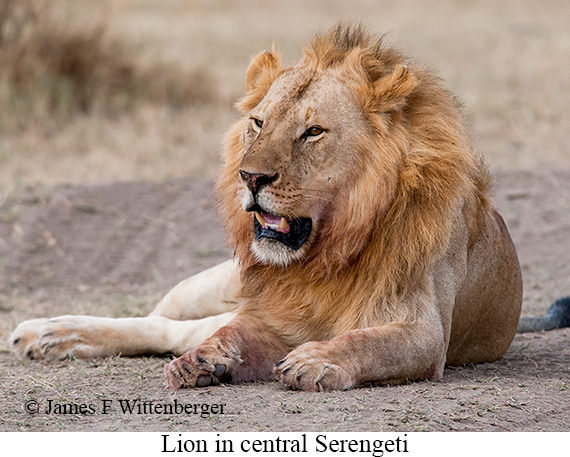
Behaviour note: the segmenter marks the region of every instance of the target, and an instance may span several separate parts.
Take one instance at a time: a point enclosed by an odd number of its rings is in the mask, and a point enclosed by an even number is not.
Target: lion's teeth
[[[261,226],[265,228],[267,224],[265,220],[261,214],[259,212],[255,211],[255,216],[257,220],[260,224]]]
[[[282,217],[280,222],[280,226],[281,230],[286,230],[288,228],[288,224],[287,220],[283,217]]]

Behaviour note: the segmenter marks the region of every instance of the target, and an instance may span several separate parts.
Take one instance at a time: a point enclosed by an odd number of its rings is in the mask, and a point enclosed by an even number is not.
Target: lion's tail
[[[566,327],[570,327],[570,295],[556,300],[550,307],[544,317],[522,317],[519,322],[517,331],[518,333],[544,331],[557,329]]]

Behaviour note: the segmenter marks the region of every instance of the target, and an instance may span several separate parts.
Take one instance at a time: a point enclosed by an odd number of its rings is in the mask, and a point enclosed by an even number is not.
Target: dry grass
[[[277,42],[289,62],[299,57],[299,48],[314,32],[344,18],[362,19],[373,30],[390,33],[390,37],[439,73],[465,101],[478,149],[488,156],[493,169],[570,167],[567,138],[570,127],[570,61],[570,30],[567,26],[570,4],[561,0],[547,0],[539,3],[528,0],[482,1],[472,4],[457,0],[378,2],[368,0],[346,1],[230,2],[222,0],[148,2],[143,0],[116,0],[112,2],[3,0],[0,9],[0,24],[6,24],[5,14],[19,14],[27,27],[0,27],[0,190],[31,183],[96,182],[123,180],[162,180],[189,175],[213,175],[216,169],[220,140],[235,116],[232,105],[243,91],[243,78],[251,55]]]
[[[57,120],[66,120],[78,113],[90,113],[97,111],[109,115],[133,106],[139,99],[179,107],[192,103],[210,103],[214,97],[213,87],[205,72],[200,70],[189,73],[172,64],[168,65],[160,62],[143,63],[125,42],[110,34],[105,23],[88,8],[69,17],[65,2],[47,2],[39,0],[4,0],[0,5],[0,80],[3,87],[3,129],[12,126],[27,127],[31,120],[41,123],[55,115]]]
[[[103,108],[110,108],[127,98],[135,74],[133,61],[120,42],[108,38],[106,31],[101,25],[89,24],[85,27],[67,27],[63,19],[56,16],[49,3],[30,0],[4,0],[0,9],[0,61],[1,77],[4,88],[4,106],[17,115],[8,118],[13,122],[25,126],[31,116],[37,120],[49,115],[70,117],[76,111],[89,112],[99,105]]]

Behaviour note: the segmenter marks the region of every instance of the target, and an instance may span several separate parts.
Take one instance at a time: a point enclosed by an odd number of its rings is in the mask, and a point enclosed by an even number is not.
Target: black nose
[[[274,182],[278,179],[279,175],[278,173],[271,175],[260,173],[251,173],[241,170],[240,169],[239,173],[242,178],[246,183],[248,187],[251,191],[255,198],[256,195],[263,186],[269,185]]]

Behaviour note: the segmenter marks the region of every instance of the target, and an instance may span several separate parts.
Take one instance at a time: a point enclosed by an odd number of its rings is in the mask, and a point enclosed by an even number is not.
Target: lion
[[[506,352],[518,328],[522,299],[522,278],[517,254],[505,223],[491,205],[491,178],[483,160],[473,152],[459,103],[436,76],[358,25],[341,24],[315,37],[297,64],[285,67],[275,49],[258,54],[246,72],[246,95],[238,105],[243,115],[226,136],[221,172],[216,187],[221,215],[234,258],[190,278],[173,288],[147,318],[106,319],[82,315],[24,321],[11,336],[11,346],[21,358],[56,360],[61,358],[174,353],[177,357],[165,366],[166,383],[172,389],[277,379],[289,388],[313,391],[347,389],[366,384],[392,384],[441,379],[445,366],[496,361]],[[558,328],[570,316],[570,299],[559,303],[548,324]],[[547,328],[540,319],[522,322],[521,331]]]

